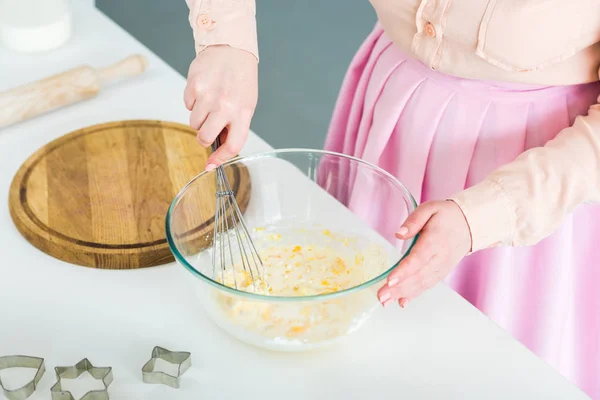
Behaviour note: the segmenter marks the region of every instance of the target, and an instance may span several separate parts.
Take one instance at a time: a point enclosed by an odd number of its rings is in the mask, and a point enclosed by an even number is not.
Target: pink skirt
[[[513,160],[526,149],[543,145],[573,123],[576,116],[585,114],[600,92],[600,83],[559,87],[538,87],[462,79],[441,74],[404,54],[377,26],[355,56],[344,81],[325,144],[325,149],[355,156],[380,166],[399,178],[419,201],[442,200],[480,181],[493,170]],[[567,218],[555,233],[534,247],[520,248],[495,248],[479,252],[466,258],[446,280],[450,286],[535,353],[594,398],[600,399],[600,259],[598,252],[600,233],[600,206],[583,205]]]

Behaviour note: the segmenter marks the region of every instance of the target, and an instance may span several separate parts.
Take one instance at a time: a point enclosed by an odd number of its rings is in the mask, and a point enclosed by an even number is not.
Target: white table
[[[136,271],[108,271],[88,269],[61,262],[35,249],[20,236],[12,223],[6,203],[0,209],[0,241],[3,251],[0,263],[0,355],[23,354],[45,357],[47,371],[32,399],[49,399],[49,387],[54,383],[53,368],[58,365],[71,365],[86,356],[97,366],[113,366],[115,379],[110,388],[111,399],[226,399],[242,397],[261,399],[366,399],[582,399],[587,397],[452,291],[441,285],[415,301],[405,311],[395,307],[380,312],[362,330],[341,345],[313,354],[278,354],[252,348],[226,336],[204,317],[181,279],[177,264]],[[104,91],[96,99],[0,131],[0,198],[6,202],[11,179],[24,160],[38,148],[62,134],[92,124],[121,119],[151,118],[187,123],[188,115],[182,100],[184,79],[100,12],[88,5],[77,8],[75,36],[68,46],[49,54],[34,56],[15,55],[0,47],[0,91],[84,63],[102,67],[134,52],[148,55],[150,62],[149,71],[142,77]],[[192,352],[193,366],[184,376],[179,390],[142,383],[140,370],[155,345]],[[267,150],[268,145],[252,133],[244,152]]]

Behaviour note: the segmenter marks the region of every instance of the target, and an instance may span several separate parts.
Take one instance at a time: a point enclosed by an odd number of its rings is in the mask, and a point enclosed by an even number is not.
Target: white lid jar
[[[28,53],[48,51],[58,48],[69,40],[72,30],[72,18],[69,6],[68,0],[0,0],[0,39],[6,47],[15,51]]]

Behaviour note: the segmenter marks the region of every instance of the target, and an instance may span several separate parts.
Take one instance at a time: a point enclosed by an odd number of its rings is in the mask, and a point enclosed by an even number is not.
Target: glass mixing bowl
[[[170,248],[176,259],[186,270],[186,278],[209,317],[226,332],[247,343],[272,350],[294,351],[310,349],[330,344],[357,330],[379,306],[376,294],[388,274],[410,250],[415,240],[401,241],[393,235],[408,215],[416,208],[416,202],[405,186],[394,177],[380,168],[355,158],[326,151],[291,149],[274,151],[232,160],[223,166],[256,247],[266,265],[274,251],[281,251],[287,260],[275,266],[265,267],[267,283],[294,286],[289,292],[242,291],[222,284],[220,268],[213,268],[212,250],[216,179],[215,171],[201,173],[182,189],[169,208],[166,221],[166,234]],[[320,260],[337,260],[332,270],[318,264]],[[315,294],[314,287],[323,287],[319,294]]]

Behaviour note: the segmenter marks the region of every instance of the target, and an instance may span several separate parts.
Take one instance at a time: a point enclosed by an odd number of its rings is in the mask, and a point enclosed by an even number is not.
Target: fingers
[[[221,135],[221,145],[214,153],[210,155],[206,165],[206,170],[211,170],[239,154],[247,138],[249,130],[251,118],[251,113],[238,113],[234,114],[227,112],[216,112],[204,113],[205,108],[201,103],[196,102],[190,116],[190,126],[198,130],[197,139],[200,145],[204,147],[210,147],[219,135]]]
[[[414,295],[418,294],[423,280],[423,273],[420,270],[405,280],[401,282],[401,284],[391,287],[387,285],[380,289],[378,294],[379,300],[384,306],[388,306],[390,304],[410,295]]]
[[[210,155],[207,161],[206,168],[207,170],[211,170],[239,154],[246,140],[249,129],[249,118],[247,122],[241,118],[233,122],[226,128],[228,129],[227,133],[223,139],[221,145],[214,153]]]
[[[192,111],[194,107],[196,96],[194,86],[188,83],[185,88],[184,91],[184,103],[186,107],[189,111]]]
[[[406,224],[411,229],[419,228],[413,235],[419,232],[423,226],[422,233],[410,253],[388,277],[386,285],[380,289],[378,294],[380,302],[386,305],[392,301],[396,301],[404,297],[413,297],[421,293],[430,284],[426,283],[432,274],[431,266],[438,262],[437,249],[436,244],[431,238],[436,236],[429,228],[428,222],[431,216],[434,215],[436,208],[424,203],[421,210],[416,210],[407,220]]]
[[[429,203],[425,203],[420,206],[412,213],[409,216],[404,223],[399,229],[395,236],[399,239],[408,239],[413,237],[422,229],[432,216],[436,213],[437,209],[436,203],[433,202]]]
[[[205,120],[198,130],[197,139],[200,145],[204,147],[210,147],[215,140],[221,133],[226,127],[229,123],[228,118],[224,114],[218,113],[210,113]]]
[[[391,294],[390,298],[395,301],[404,298],[414,298],[418,296],[435,285],[439,280],[439,276],[436,270],[440,268],[435,264],[439,264],[434,257],[432,260],[419,270],[405,279],[392,286],[388,286],[388,289]]]
[[[379,300],[384,306],[397,301],[403,308],[407,301],[417,297],[427,290],[433,287],[441,279],[439,278],[440,262],[433,256],[430,261],[412,274],[408,276],[394,285],[387,285],[382,288],[379,293]]]
[[[390,273],[387,282],[388,286],[394,286],[399,282],[407,278],[415,273],[429,263],[434,254],[434,248],[429,241],[427,237],[422,237],[417,242],[409,254],[400,264],[395,270]]]
[[[204,107],[199,103],[195,101],[192,111],[190,115],[189,124],[192,128],[198,131],[203,124],[207,118],[208,114],[205,107]]]
[[[425,203],[409,216],[403,226],[409,231],[403,238],[416,235],[423,228],[423,235],[419,238],[407,257],[402,261],[397,268],[392,271],[388,277],[386,286],[381,289],[379,293],[380,301],[383,302],[398,299],[392,289],[409,278],[417,273],[430,262],[434,256],[436,247],[427,233],[428,229],[423,227],[427,225],[432,215],[434,215],[436,208],[428,203]]]
[[[389,276],[387,284],[380,289],[378,294],[379,300],[385,306],[387,302],[396,301],[401,298],[413,294],[420,283],[425,280],[424,274],[428,272],[427,268],[433,256],[430,251],[420,251],[415,245],[414,251],[404,260],[400,264]]]

